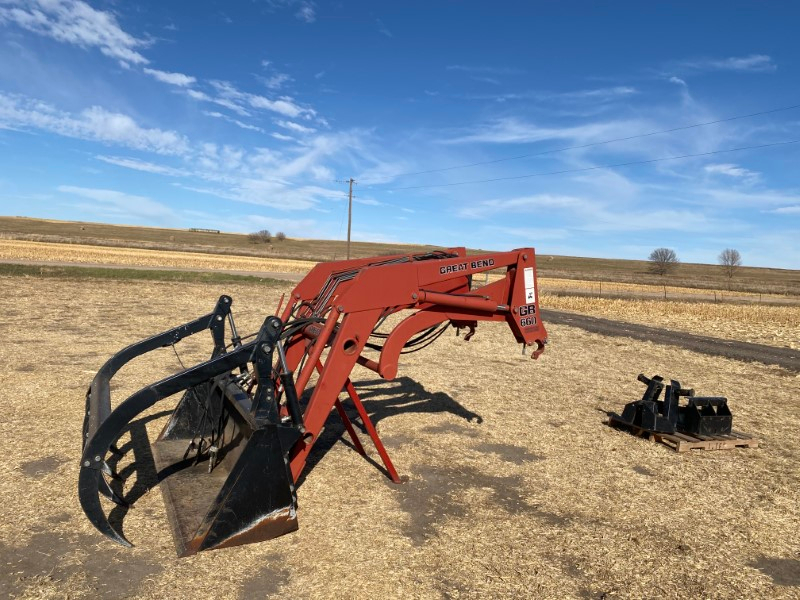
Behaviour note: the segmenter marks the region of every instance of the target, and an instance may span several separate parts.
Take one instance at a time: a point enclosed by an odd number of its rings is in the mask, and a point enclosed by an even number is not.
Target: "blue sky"
[[[800,143],[610,168],[603,166],[800,140],[800,107],[652,136],[645,134],[800,104],[799,5],[791,2],[616,2],[612,11],[595,2],[313,2],[309,0],[260,0],[193,3],[50,0],[0,0],[0,210],[2,214],[171,227],[205,227],[244,232],[266,228],[292,236],[342,239],[346,234],[346,185],[335,181],[356,178],[353,239],[411,242],[503,249],[531,245],[540,253],[642,259],[655,247],[672,247],[684,262],[714,262],[722,248],[738,248],[746,265],[800,268]]]

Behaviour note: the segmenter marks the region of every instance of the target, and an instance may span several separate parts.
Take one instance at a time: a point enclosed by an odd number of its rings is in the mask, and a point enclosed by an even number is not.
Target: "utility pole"
[[[352,220],[352,209],[353,189],[353,185],[358,183],[357,181],[351,177],[349,180],[337,180],[337,182],[342,183],[349,183],[348,206],[348,217],[347,240],[347,259],[350,259],[351,226]]]
[[[352,177],[349,180],[349,193],[348,216],[347,243],[347,259],[350,260],[350,251],[351,233],[352,211],[353,183],[354,185],[355,181]]]

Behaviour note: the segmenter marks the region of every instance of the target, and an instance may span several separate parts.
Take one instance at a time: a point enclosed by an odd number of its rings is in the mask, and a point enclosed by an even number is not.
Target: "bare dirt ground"
[[[397,487],[341,440],[342,427],[334,415],[316,449],[313,466],[299,490],[300,531],[269,542],[176,559],[159,490],[145,492],[121,520],[135,548],[126,550],[101,537],[84,517],[76,500],[84,394],[91,378],[107,357],[124,345],[209,311],[220,293],[231,293],[241,332],[253,331],[274,308],[282,288],[248,285],[209,286],[148,282],[2,278],[1,363],[0,430],[7,455],[0,468],[0,596],[38,598],[131,597],[154,598],[212,597],[583,598],[800,598],[800,463],[798,374],[783,368],[696,353],[687,348],[595,334],[562,323],[549,324],[550,344],[538,362],[522,356],[508,331],[500,324],[482,325],[470,343],[448,334],[427,349],[405,357],[397,381],[384,382],[368,371],[354,371],[356,384],[398,469],[410,481]],[[642,395],[639,372],[673,377],[704,395],[727,395],[736,427],[761,439],[758,449],[681,454],[604,426],[605,414]],[[116,401],[179,366],[170,348],[123,369],[111,392]],[[202,359],[208,349],[205,338],[178,346],[183,362]],[[164,416],[136,426],[154,440]],[[138,484],[135,471],[128,465],[130,491]]]

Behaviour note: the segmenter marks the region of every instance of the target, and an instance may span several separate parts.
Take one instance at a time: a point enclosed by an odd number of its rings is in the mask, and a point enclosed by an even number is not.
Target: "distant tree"
[[[650,271],[656,274],[663,276],[669,273],[677,267],[679,263],[679,260],[674,250],[666,248],[657,248],[651,252],[648,258]]]
[[[275,234],[275,236],[277,241],[284,241],[286,238],[286,236],[284,232],[280,231]]]
[[[729,248],[723,250],[718,257],[718,264],[722,267],[726,277],[728,278],[728,289],[730,289],[731,282],[737,270],[742,264],[741,256],[738,250]]]
[[[268,230],[264,229],[250,234],[248,235],[248,239],[253,243],[269,243],[272,238],[272,233]]]

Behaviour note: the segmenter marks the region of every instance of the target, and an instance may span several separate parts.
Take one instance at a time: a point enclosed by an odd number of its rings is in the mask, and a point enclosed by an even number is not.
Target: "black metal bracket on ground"
[[[693,389],[682,388],[679,381],[672,380],[665,387],[663,378],[657,375],[651,379],[640,373],[637,379],[646,384],[647,388],[641,400],[627,403],[621,415],[611,414],[612,418],[616,421],[647,432],[668,434],[681,433],[697,435],[721,435],[730,434],[732,426],[732,416],[725,397],[695,397]],[[686,398],[686,404],[682,406],[680,401],[682,397]],[[664,391],[664,400],[658,400],[662,391]]]

